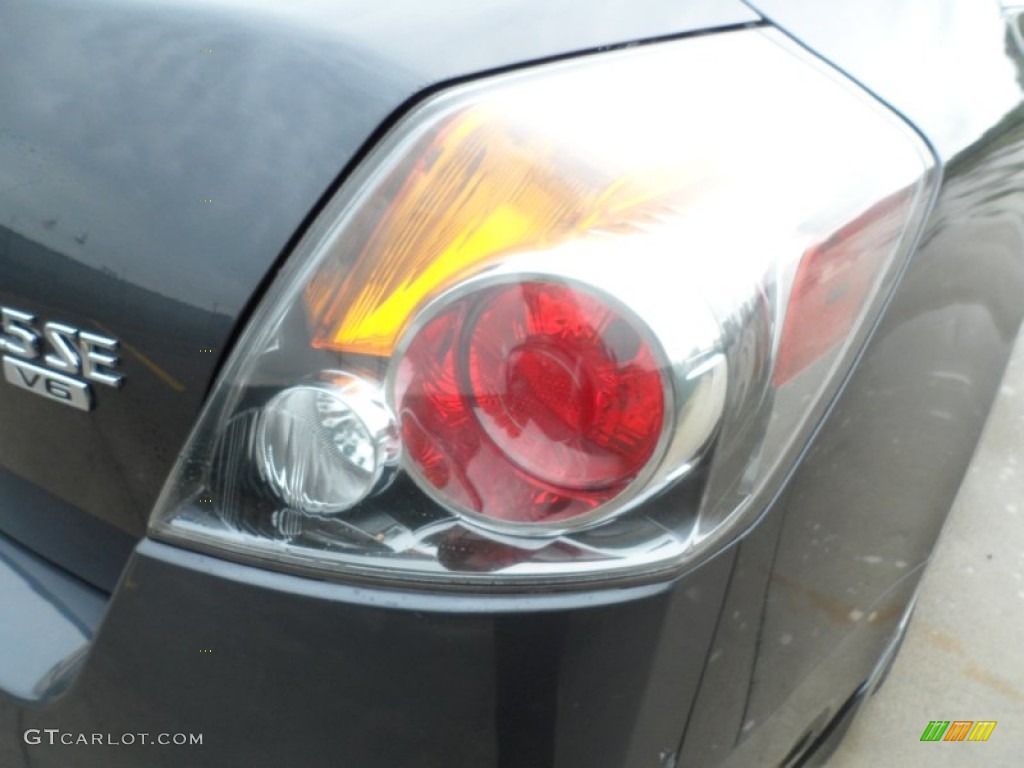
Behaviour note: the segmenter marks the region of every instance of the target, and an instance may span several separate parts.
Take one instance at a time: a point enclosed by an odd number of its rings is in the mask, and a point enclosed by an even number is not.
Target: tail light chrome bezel
[[[392,410],[401,413],[395,394],[397,373],[408,349],[421,331],[456,303],[492,288],[536,282],[568,286],[584,293],[596,294],[623,317],[631,318],[635,331],[647,340],[660,364],[665,416],[655,449],[641,471],[615,496],[588,513],[552,523],[520,523],[501,520],[453,503],[426,479],[405,453],[402,467],[417,480],[419,487],[438,502],[486,529],[501,533],[534,536],[555,536],[592,527],[627,511],[686,475],[709,446],[722,417],[728,385],[728,369],[721,328],[706,302],[699,295],[666,281],[659,284],[621,280],[621,254],[612,242],[597,238],[563,246],[558,257],[542,253],[519,254],[457,284],[418,309],[414,321],[405,329],[391,362],[385,388]],[[670,306],[686,314],[664,312]]]

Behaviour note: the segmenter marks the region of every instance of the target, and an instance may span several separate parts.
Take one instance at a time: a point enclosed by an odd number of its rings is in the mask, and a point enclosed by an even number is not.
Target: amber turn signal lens
[[[668,210],[682,192],[680,187],[687,175],[654,165],[622,172],[574,159],[572,146],[519,129],[507,119],[492,119],[484,108],[467,108],[450,117],[418,150],[419,162],[384,182],[396,190],[389,208],[362,234],[357,257],[351,269],[323,269],[304,290],[315,347],[360,354],[388,356],[418,306],[431,295],[512,252],[543,249],[593,231],[611,232],[633,227]]]

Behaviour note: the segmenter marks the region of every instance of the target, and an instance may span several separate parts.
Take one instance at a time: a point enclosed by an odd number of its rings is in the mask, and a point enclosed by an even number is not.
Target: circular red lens
[[[563,488],[579,490],[612,487],[635,476],[650,458],[660,434],[663,417],[662,383],[651,349],[619,314],[600,299],[563,285],[532,283],[509,286],[494,292],[480,312],[468,338],[468,365],[470,385],[478,419],[484,430],[510,460],[532,476]]]
[[[582,515],[618,495],[651,459],[660,438],[665,416],[663,384],[655,352],[628,318],[605,299],[564,284],[533,282],[488,288],[452,303],[418,332],[399,363],[394,395],[400,416],[406,451],[427,483],[457,505],[489,517],[518,522],[548,522]]]

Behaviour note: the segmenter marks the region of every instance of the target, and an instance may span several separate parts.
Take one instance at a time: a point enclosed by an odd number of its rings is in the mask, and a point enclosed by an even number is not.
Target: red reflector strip
[[[837,231],[827,240],[809,248],[801,260],[790,296],[773,381],[776,387],[785,384],[847,339],[873,296],[889,254],[897,242],[905,224],[913,195],[911,190],[903,190],[883,200]]]

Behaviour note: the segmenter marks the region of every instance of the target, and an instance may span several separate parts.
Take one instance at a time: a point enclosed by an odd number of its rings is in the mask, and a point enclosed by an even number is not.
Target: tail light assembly
[[[449,589],[556,589],[672,578],[742,535],[780,486],[840,385],[907,260],[934,187],[931,154],[915,133],[871,97],[772,30],[760,28],[646,45],[542,65],[450,88],[426,99],[396,124],[318,216],[255,313],[227,363],[154,511],[150,531],[155,538],[252,563],[331,578]]]

